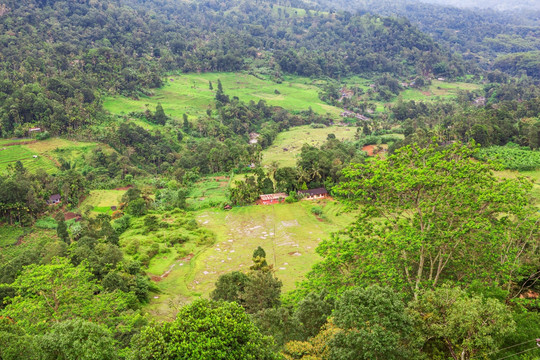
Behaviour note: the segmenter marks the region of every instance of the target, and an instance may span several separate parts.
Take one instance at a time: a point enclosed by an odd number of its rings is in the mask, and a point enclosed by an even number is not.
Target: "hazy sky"
[[[462,7],[492,8],[499,10],[518,9],[522,9],[527,8],[540,10],[540,0],[417,0],[423,2],[435,3],[445,5],[450,5]]]

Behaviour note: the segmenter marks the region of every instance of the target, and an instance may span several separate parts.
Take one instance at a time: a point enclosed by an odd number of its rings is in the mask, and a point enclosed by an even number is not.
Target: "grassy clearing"
[[[286,13],[290,15],[288,16],[298,17],[302,17],[306,16],[306,10],[304,9],[287,7],[278,5],[274,5],[273,8],[273,12],[275,15],[284,14]]]
[[[268,263],[273,265],[277,275],[284,283],[283,291],[292,290],[297,282],[303,279],[305,275],[320,258],[315,252],[316,246],[333,231],[340,229],[352,221],[352,214],[340,214],[343,209],[342,205],[332,201],[317,202],[303,201],[295,204],[282,204],[270,206],[252,206],[235,208],[229,211],[211,209],[196,212],[197,223],[217,234],[217,242],[212,246],[198,249],[193,254],[193,260],[180,262],[181,266],[176,266],[167,277],[157,283],[162,292],[157,299],[153,299],[147,309],[150,313],[159,318],[166,318],[171,312],[169,303],[179,304],[200,296],[207,297],[214,287],[215,282],[220,275],[236,270],[247,271],[252,262],[252,252],[257,246],[261,246],[266,250]],[[321,206],[327,220],[319,221],[310,211],[313,206]]]
[[[81,156],[93,150],[97,145],[97,143],[91,143],[72,141],[59,138],[52,138],[50,139],[24,144],[28,139],[21,140],[22,145],[15,145],[7,146],[4,150],[0,150],[0,171],[4,171],[9,165],[17,161],[21,161],[27,170],[33,172],[39,168],[43,169],[50,173],[54,173],[58,171],[57,166],[59,166],[58,159],[62,158],[73,162],[81,158]],[[36,154],[37,158],[33,158]]]
[[[300,126],[281,133],[277,137],[273,144],[263,152],[262,166],[270,165],[274,161],[279,163],[280,167],[291,166],[295,166],[297,157],[300,153],[301,148],[305,143],[318,147],[320,147],[327,139],[328,134],[335,134],[337,139],[342,140],[353,140],[356,133],[356,128],[352,127],[346,127],[334,126],[318,129],[314,129],[309,126]]]
[[[318,98],[319,88],[313,84],[312,79],[293,76],[285,77],[283,83],[278,84],[268,80],[262,80],[250,75],[239,73],[206,73],[202,74],[188,74],[176,76],[168,76],[163,87],[155,90],[154,96],[133,99],[119,96],[106,98],[103,106],[112,113],[121,115],[133,112],[144,112],[147,107],[153,112],[159,102],[161,103],[167,115],[180,120],[184,113],[194,117],[204,114],[206,110],[213,107],[218,78],[222,82],[225,93],[230,96],[237,96],[244,101],[254,101],[265,100],[268,104],[282,107],[294,111],[300,111],[307,110],[311,106],[314,111],[320,114],[329,113],[336,117],[340,114],[340,109],[326,104]],[[208,89],[210,80],[213,84],[213,90]]]
[[[58,149],[78,149],[90,147],[97,145],[95,143],[81,142],[63,139],[61,138],[51,138],[46,140],[40,141],[30,144],[24,145],[29,149],[39,154],[48,153]]]
[[[86,198],[81,204],[80,208],[83,209],[89,206],[92,207],[94,212],[107,213],[112,213],[111,206],[118,206],[121,202],[121,197],[125,194],[126,190],[92,190]]]
[[[24,232],[23,228],[13,226],[3,225],[1,226],[0,227],[0,247],[2,247],[12,245],[16,243],[20,236],[24,234]]]
[[[7,146],[4,150],[0,150],[0,172],[5,171],[9,165],[20,161],[27,170],[33,172],[40,168],[52,173],[56,172],[57,170],[53,161],[39,154],[37,158],[32,157],[38,154],[30,150],[24,145]]]
[[[191,213],[176,210],[171,212],[163,213],[153,213],[143,217],[131,219],[131,226],[120,238],[120,244],[128,259],[136,259],[144,265],[148,274],[164,294],[156,295],[160,301],[166,301],[163,305],[164,311],[163,315],[167,314],[167,302],[173,294],[191,299],[193,295],[184,285],[182,281],[171,284],[170,279],[181,277],[190,272],[193,264],[201,253],[215,242],[215,235],[210,231],[199,226]],[[159,311],[153,314],[159,316]],[[154,225],[148,225],[149,221]]]
[[[12,144],[17,144],[30,142],[35,141],[34,139],[30,138],[15,138],[11,139],[0,139],[0,146],[9,146]]]
[[[432,84],[426,89],[414,89],[410,88],[403,91],[394,101],[400,98],[406,101],[438,101],[442,99],[452,99],[457,97],[458,91],[472,91],[480,89],[480,85],[470,83],[458,82],[454,83],[444,82],[436,80],[432,80]]]
[[[187,198],[188,210],[198,210],[212,207],[220,205],[228,200],[227,195],[227,190],[230,178],[227,176],[216,176],[203,178],[192,186],[190,196]]]

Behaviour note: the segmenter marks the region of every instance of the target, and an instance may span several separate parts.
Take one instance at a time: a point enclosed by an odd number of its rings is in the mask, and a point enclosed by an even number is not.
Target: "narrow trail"
[[[168,276],[174,269],[176,266],[184,262],[188,262],[193,259],[195,255],[192,253],[182,258],[175,261],[163,274],[159,276],[155,275],[150,275],[152,281],[158,282],[162,280]]]

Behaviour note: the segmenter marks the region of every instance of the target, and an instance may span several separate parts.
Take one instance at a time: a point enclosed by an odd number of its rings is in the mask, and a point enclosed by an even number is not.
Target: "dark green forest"
[[[537,359],[540,355],[540,190],[540,23],[536,12],[461,9],[410,1],[151,0],[0,0],[0,359],[254,359],[311,360],[404,359]],[[201,270],[199,255],[226,240],[205,224],[221,217],[231,224],[236,214],[249,214],[263,193],[283,196],[283,204],[269,206],[265,219],[294,206],[329,231],[318,242],[304,277],[294,267],[279,269],[274,250],[250,243],[245,267],[234,271],[217,271],[210,290],[168,302],[166,316],[154,316],[153,300],[184,290],[159,287],[171,272],[190,267],[189,282],[199,284],[191,274]],[[220,81],[204,83],[212,98],[199,115],[172,116],[163,103],[137,111],[111,113],[104,108],[105,99],[145,100],[183,74],[241,73],[275,84],[299,82],[335,114],[272,105],[272,100],[283,96],[276,88],[267,100],[246,100]],[[74,150],[58,147],[12,162],[22,146],[47,147],[51,140],[79,145]],[[115,206],[81,206],[96,194],[120,193]],[[210,200],[199,208],[192,204],[212,196],[198,187],[225,179],[217,188],[226,200]],[[149,272],[151,265],[174,254],[176,263],[160,276]],[[292,148],[280,142],[291,129],[302,127],[304,133]],[[305,191],[324,188],[329,198],[308,203]],[[264,158],[278,146],[279,154],[293,160],[289,165]],[[49,168],[28,167],[28,159],[48,161]],[[340,217],[351,218],[350,224],[335,231]],[[321,142],[311,133],[332,128]],[[299,257],[310,249],[298,246],[289,256]],[[289,277],[298,280],[292,291],[284,286]],[[332,133],[343,128],[347,138]],[[241,225],[253,231],[253,221]]]

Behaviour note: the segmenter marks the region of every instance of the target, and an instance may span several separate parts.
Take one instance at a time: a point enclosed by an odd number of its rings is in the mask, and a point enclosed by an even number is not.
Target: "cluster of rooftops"
[[[296,193],[303,199],[307,200],[311,200],[324,198],[328,196],[328,191],[323,187],[319,188],[306,190],[300,190]],[[275,193],[273,194],[266,194],[260,195],[260,202],[263,204],[273,204],[283,202],[288,195],[285,193]]]

